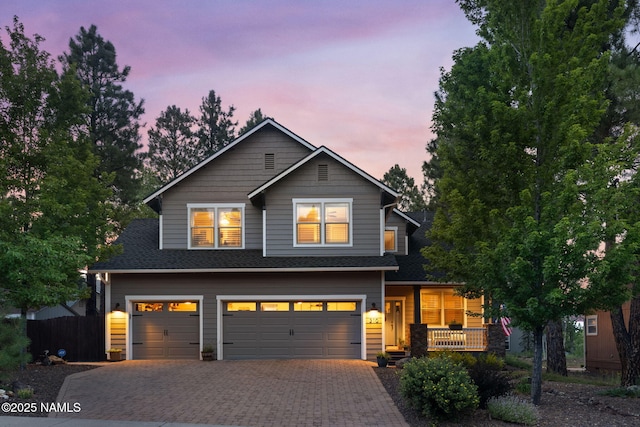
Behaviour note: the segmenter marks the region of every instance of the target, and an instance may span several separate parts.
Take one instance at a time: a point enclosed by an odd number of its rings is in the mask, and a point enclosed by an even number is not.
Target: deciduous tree
[[[447,272],[447,278],[467,283],[462,291],[468,296],[486,295],[488,315],[499,315],[495,302],[503,303],[515,324],[534,333],[534,364],[532,376],[532,401],[538,405],[541,395],[542,337],[546,324],[593,308],[610,306],[623,300],[628,294],[620,283],[600,279],[615,258],[611,253],[607,262],[596,254],[603,239],[602,219],[591,206],[596,188],[602,189],[603,180],[588,179],[587,172],[608,159],[603,157],[594,158],[593,153],[605,149],[591,138],[606,109],[605,89],[610,56],[609,39],[624,28],[623,8],[605,0],[591,1],[565,0],[538,2],[503,2],[495,0],[459,0],[466,16],[480,27],[478,33],[485,40],[474,48],[458,51],[452,71],[442,75],[434,117],[437,145],[434,149],[442,174],[436,183],[438,195],[436,215],[430,237],[435,244],[423,251],[434,267]]]
[[[15,17],[13,29],[6,28],[10,42],[8,47],[0,39],[0,121],[0,163],[2,170],[0,177],[0,285],[2,302],[21,309],[23,315],[29,309],[64,302],[84,295],[84,289],[79,283],[79,270],[106,253],[103,244],[110,231],[108,222],[109,208],[104,202],[111,194],[105,183],[93,175],[100,161],[93,153],[89,139],[79,130],[80,118],[85,109],[87,94],[72,75],[66,72],[58,76],[49,54],[38,47],[43,39],[36,35],[33,40],[25,36],[23,26]]]

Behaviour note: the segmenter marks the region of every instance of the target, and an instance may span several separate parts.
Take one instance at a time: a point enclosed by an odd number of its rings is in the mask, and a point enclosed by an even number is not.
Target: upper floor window
[[[390,227],[385,229],[384,234],[384,247],[386,252],[397,252],[397,227]]]
[[[189,239],[189,248],[206,248],[210,249],[223,248],[242,248],[244,240],[243,236],[244,224],[244,205],[226,204],[188,204],[190,222]]]
[[[294,215],[296,219],[294,231],[294,246],[303,245],[350,245],[352,240],[351,211],[352,199],[293,199]]]
[[[598,318],[597,315],[589,315],[585,317],[586,325],[586,335],[589,336],[597,336],[598,334],[598,326],[597,322]]]

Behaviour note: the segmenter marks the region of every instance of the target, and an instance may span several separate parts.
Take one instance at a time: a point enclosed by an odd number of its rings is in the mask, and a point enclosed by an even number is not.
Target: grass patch
[[[565,383],[569,383],[600,386],[614,386],[620,383],[619,376],[607,376],[603,377],[589,373],[571,373],[567,376],[563,376],[558,374],[545,372],[543,375],[543,381],[547,381]]]
[[[640,398],[640,386],[636,386],[624,387],[620,387],[608,390],[603,391],[599,393],[601,395],[624,398]]]
[[[507,354],[504,360],[507,365],[518,369],[527,370],[532,370],[532,363],[527,359],[510,354]]]
[[[24,389],[19,389],[16,394],[18,398],[23,399],[29,399],[33,397],[34,392],[32,388],[22,388]]]

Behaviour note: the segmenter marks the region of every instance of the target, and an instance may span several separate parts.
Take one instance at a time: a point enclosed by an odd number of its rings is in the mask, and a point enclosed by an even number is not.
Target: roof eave
[[[398,271],[399,267],[395,266],[361,267],[293,267],[283,268],[253,268],[249,267],[243,268],[224,268],[184,269],[90,269],[87,273],[94,274],[100,273],[119,274],[139,274],[144,273],[148,274],[167,273],[253,273],[276,272],[351,272],[374,271]]]

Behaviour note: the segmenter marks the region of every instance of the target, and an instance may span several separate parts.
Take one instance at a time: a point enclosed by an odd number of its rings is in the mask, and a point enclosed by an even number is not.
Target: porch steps
[[[389,355],[391,356],[389,362],[387,363],[391,366],[395,366],[396,361],[397,361],[406,357],[407,357],[408,353],[402,350],[386,350]]]

